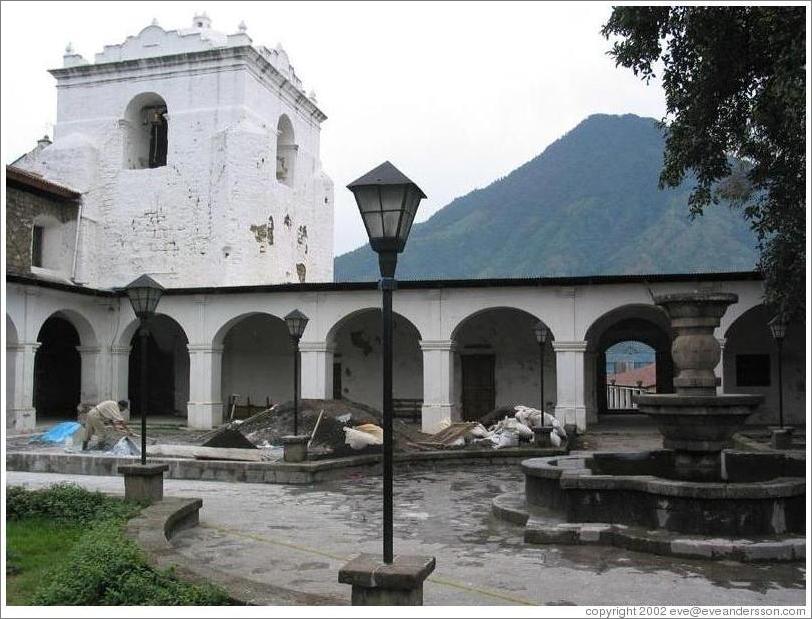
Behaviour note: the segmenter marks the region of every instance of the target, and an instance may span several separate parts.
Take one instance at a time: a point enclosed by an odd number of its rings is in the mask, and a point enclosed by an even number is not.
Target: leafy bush
[[[155,571],[147,565],[141,552],[134,543],[122,536],[118,523],[108,521],[95,526],[80,539],[69,555],[64,565],[50,573],[31,601],[37,605],[221,605],[230,603],[228,597],[220,588],[209,585],[194,585],[178,581],[171,570]]]
[[[26,518],[47,518],[58,523],[77,524],[91,523],[107,519],[125,519],[135,514],[139,508],[138,504],[125,502],[105,495],[99,492],[91,492],[74,484],[62,483],[34,491],[18,486],[7,487],[7,517],[10,521]]]
[[[37,605],[223,605],[230,603],[227,594],[220,588],[210,585],[193,585],[179,581],[171,570],[154,570],[147,563],[140,549],[122,534],[122,524],[136,513],[140,506],[94,492],[90,492],[72,484],[59,484],[45,489],[32,491],[19,487],[8,487],[7,492],[7,516],[9,520],[36,520],[62,527],[66,524],[87,525],[87,529],[71,549],[65,559],[46,573],[30,603]]]

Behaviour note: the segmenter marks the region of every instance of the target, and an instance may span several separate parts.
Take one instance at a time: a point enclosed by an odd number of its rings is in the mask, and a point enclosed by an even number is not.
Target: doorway
[[[483,416],[495,408],[495,356],[491,354],[477,354],[461,356],[462,376],[462,407],[463,421],[477,421]]]

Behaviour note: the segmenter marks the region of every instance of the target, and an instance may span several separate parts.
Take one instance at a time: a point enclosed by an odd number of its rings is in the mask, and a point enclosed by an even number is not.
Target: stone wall
[[[6,220],[7,226],[6,237],[7,271],[21,273],[31,273],[32,232],[35,219],[38,223],[45,219],[51,221],[56,229],[53,235],[46,240],[58,243],[57,250],[60,265],[59,272],[69,274],[71,266],[70,260],[74,242],[70,232],[74,232],[78,206],[41,194],[6,185]]]

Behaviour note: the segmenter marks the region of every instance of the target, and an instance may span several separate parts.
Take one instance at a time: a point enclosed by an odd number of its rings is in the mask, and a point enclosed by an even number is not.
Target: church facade
[[[43,140],[36,149],[7,168],[7,213],[16,213],[7,233],[6,334],[6,426],[22,433],[47,420],[73,417],[77,402],[138,397],[137,378],[141,360],[137,321],[121,288],[145,272],[167,288],[151,326],[149,412],[183,417],[191,428],[210,428],[222,422],[229,402],[262,405],[292,398],[292,349],[282,317],[297,308],[311,318],[301,343],[302,398],[344,398],[381,407],[380,295],[375,283],[333,283],[333,187],[319,160],[319,136],[325,116],[312,93],[306,94],[284,50],[255,46],[243,26],[230,36],[214,31],[207,16],[198,15],[189,29],[166,31],[155,23],[122,43],[105,47],[92,64],[68,49],[62,67],[51,71],[57,82],[58,114],[53,143]],[[395,399],[414,403],[423,429],[431,432],[449,420],[474,419],[493,407],[520,404],[543,407],[582,430],[606,411],[606,350],[621,341],[640,341],[655,349],[658,391],[671,390],[670,331],[666,317],[652,302],[652,294],[700,289],[736,292],[740,299],[726,314],[717,334],[724,350],[718,371],[725,392],[763,393],[767,399],[752,421],[766,423],[777,419],[777,350],[770,338],[759,276],[750,272],[636,276],[401,282],[395,297]],[[802,325],[791,325],[783,356],[785,418],[803,424],[805,356]],[[547,326],[549,338],[540,347],[533,332],[538,321]]]

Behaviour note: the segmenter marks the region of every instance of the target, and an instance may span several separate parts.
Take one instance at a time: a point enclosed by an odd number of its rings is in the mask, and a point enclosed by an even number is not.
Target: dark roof
[[[639,275],[613,275],[566,277],[435,280],[398,281],[398,288],[402,290],[456,288],[542,287],[551,286],[606,285],[633,283],[745,281],[759,281],[764,278],[758,271],[737,271],[735,272]],[[311,283],[181,288],[167,288],[164,294],[169,295],[269,293],[278,292],[324,292],[366,290],[375,290],[379,286],[377,281],[365,282],[333,282]],[[29,275],[6,273],[7,282],[46,287],[99,296],[124,296],[123,290],[106,290],[74,286],[38,279]]]
[[[356,187],[371,185],[397,185],[410,184],[416,186],[423,199],[426,199],[425,195],[416,184],[407,177],[390,162],[386,161],[346,186],[351,190]]]
[[[14,166],[6,165],[6,185],[47,195],[61,201],[68,201],[72,202],[77,201],[81,198],[81,193],[70,188],[47,180],[41,176]]]

